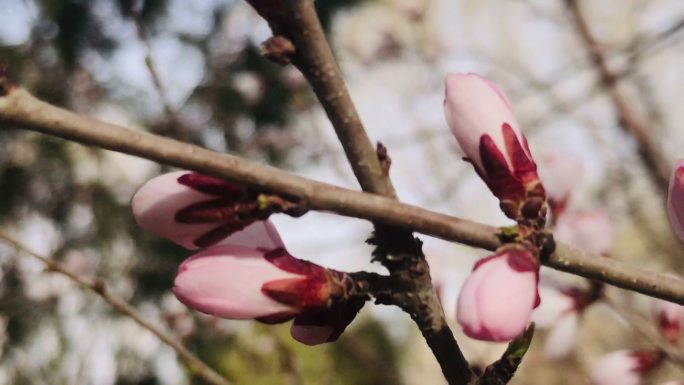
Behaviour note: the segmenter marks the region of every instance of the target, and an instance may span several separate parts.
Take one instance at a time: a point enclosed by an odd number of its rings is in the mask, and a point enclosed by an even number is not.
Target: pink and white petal
[[[479,315],[485,328],[491,332],[494,337],[500,340],[510,340],[522,332],[529,323],[537,292],[535,272],[519,272],[501,268],[494,270],[479,288],[478,297],[481,302],[479,308]]]
[[[579,317],[577,312],[569,312],[559,319],[557,324],[550,330],[545,343],[544,352],[547,357],[554,360],[566,358],[575,346],[579,327]]]
[[[181,302],[201,312],[231,319],[252,319],[280,313],[294,311],[292,307],[279,303],[262,293],[262,287],[265,282],[302,277],[279,269],[264,259],[263,253],[253,249],[240,246],[218,245],[202,251],[181,264],[174,285],[173,291]]]
[[[543,155],[538,165],[538,172],[548,198],[561,202],[568,198],[573,188],[575,188],[584,173],[584,165],[578,156],[565,152],[557,151]]]
[[[612,224],[605,213],[599,210],[587,211],[567,212],[559,217],[554,232],[554,238],[560,241],[593,254],[603,254],[609,251],[613,242],[613,228]]]
[[[638,362],[629,350],[618,350],[603,356],[600,360],[596,362],[592,368],[590,375],[592,385],[639,385],[641,378],[637,371]]]
[[[286,248],[276,228],[270,220],[264,220],[255,222],[240,231],[234,233],[218,243],[222,245],[231,245],[248,247],[258,249],[262,249],[268,251],[280,248]]]
[[[571,297],[552,287],[540,286],[539,291],[541,298],[541,305],[536,309],[532,315],[532,320],[539,329],[548,329],[555,325],[562,317],[572,310],[575,305],[574,301]]]
[[[510,101],[494,83],[476,74],[449,73],[446,80],[446,89],[444,105],[446,121],[464,153],[482,170],[482,161],[480,155],[480,142],[482,135],[489,135],[497,146],[501,150],[510,166],[513,167],[506,151],[501,129],[504,123],[508,123],[516,133],[518,139],[522,141],[519,125],[511,107]]]
[[[459,293],[456,312],[457,320],[467,335],[476,338],[482,332],[482,326],[478,308],[479,307],[478,298],[478,288],[481,281],[486,278],[488,273],[494,266],[488,266],[490,262],[486,262],[479,265],[466,279]]]
[[[216,226],[215,224],[186,224],[178,223],[175,219],[176,212],[188,205],[212,198],[211,196],[197,191],[178,183],[178,178],[183,175],[189,173],[188,171],[178,171],[157,176],[146,183],[136,192],[131,201],[132,210],[137,223],[144,229],[155,235],[166,238],[188,249],[196,249],[194,242],[200,235],[204,234]]]

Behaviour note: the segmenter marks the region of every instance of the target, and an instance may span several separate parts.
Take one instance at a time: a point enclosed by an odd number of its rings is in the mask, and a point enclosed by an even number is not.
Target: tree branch
[[[211,175],[297,198],[310,209],[333,212],[345,216],[380,222],[444,239],[494,251],[500,244],[497,228],[483,224],[427,210],[373,194],[362,193],[315,181],[226,154],[214,152],[197,146],[99,121],[73,113],[38,100],[21,88],[8,87],[7,93],[4,97],[0,93],[0,123],[4,123],[6,129],[11,125],[63,138],[84,144],[129,154],[166,164]],[[549,267],[684,305],[684,280],[648,271],[611,259],[590,254],[558,243],[554,253],[543,263]]]
[[[609,68],[604,51],[591,33],[589,26],[581,12],[578,0],[564,0],[569,11],[573,22],[600,79],[603,87],[608,93],[613,103],[619,124],[627,134],[631,136],[636,142],[638,147],[638,152],[655,186],[666,196],[670,172],[667,161],[661,156],[661,151],[650,139],[651,128],[642,120],[638,116],[630,106],[626,98],[618,87],[620,77]]]
[[[684,354],[677,344],[667,342],[653,327],[657,322],[654,320],[650,320],[646,317],[631,310],[632,306],[624,301],[619,302],[612,298],[608,297],[604,297],[603,301],[619,316],[632,326],[638,332],[643,336],[659,350],[664,353],[668,360],[680,367],[680,369],[684,368]]]
[[[132,319],[142,327],[155,335],[159,340],[173,349],[182,360],[186,363],[191,374],[200,378],[209,384],[216,385],[231,385],[228,381],[198,358],[179,342],[152,323],[141,316],[137,310],[122,298],[110,292],[103,281],[99,279],[86,279],[66,269],[55,261],[45,256],[38,254],[5,233],[0,232],[0,240],[12,246],[17,250],[29,255],[43,262],[47,267],[51,271],[65,276],[79,285],[95,293],[116,310]]]
[[[362,124],[345,84],[339,67],[334,57],[319,20],[312,0],[292,0],[284,2],[283,19],[270,22],[275,33],[283,33],[293,42],[295,49],[292,61],[306,77],[326,112],[343,147],[348,160],[363,190],[396,199],[396,194],[388,174],[389,170],[384,167]],[[427,263],[422,252],[421,243],[414,238],[411,229],[389,226],[385,223],[374,222],[375,230],[373,240],[376,245],[374,257],[389,269],[397,294],[392,297],[393,303],[409,313],[418,326],[441,367],[443,373],[449,384],[464,384],[469,382],[472,376],[470,367],[446,321],[445,315],[432,284]]]

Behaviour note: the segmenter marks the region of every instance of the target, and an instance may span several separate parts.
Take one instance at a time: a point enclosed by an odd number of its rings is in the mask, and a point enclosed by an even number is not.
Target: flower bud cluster
[[[294,319],[291,336],[302,343],[313,345],[335,340],[353,319],[366,300],[351,296],[354,286],[353,280],[345,273],[325,268],[290,255],[273,224],[265,218],[272,213],[257,194],[240,185],[192,172],[182,171],[159,176],[144,184],[133,197],[132,206],[136,221],[145,229],[189,249],[202,248],[181,264],[174,282],[173,292],[179,300],[188,306],[203,313],[230,319],[254,319],[268,323],[279,323]]]
[[[448,74],[444,104],[446,121],[465,155],[464,159],[472,164],[476,172],[499,200],[502,212],[520,225],[519,232],[532,236],[544,226],[546,215],[546,193],[537,174],[537,169],[525,137],[521,131],[510,102],[506,96],[494,83],[475,74]],[[476,339],[491,341],[507,341],[515,338],[525,331],[530,321],[532,310],[539,305],[538,285],[539,277],[539,246],[524,237],[517,243],[504,245],[493,255],[479,261],[463,284],[457,304],[457,319],[465,334]]]

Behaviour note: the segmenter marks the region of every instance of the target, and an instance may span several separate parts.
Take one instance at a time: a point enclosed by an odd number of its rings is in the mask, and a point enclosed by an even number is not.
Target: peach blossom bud
[[[637,385],[641,383],[641,379],[644,374],[655,367],[662,361],[662,357],[659,353],[652,351],[638,351],[618,350],[604,356],[597,362],[593,366],[590,376],[592,385]]]
[[[566,212],[559,217],[554,232],[554,238],[558,241],[566,243],[572,246],[594,254],[605,254],[610,250],[613,240],[613,230],[612,225],[607,216],[600,210],[590,211]]]
[[[670,180],[667,207],[667,211],[671,226],[678,238],[684,243],[684,159],[680,159],[676,162],[673,174]]]
[[[168,239],[188,249],[208,246],[218,242],[227,236],[246,227],[258,219],[266,219],[268,213],[259,211],[255,195],[242,185],[187,171],[181,171],[161,175],[147,182],[137,191],[132,200],[132,210],[139,225],[149,232]]]
[[[569,354],[575,346],[576,341],[579,328],[579,316],[577,311],[570,311],[558,319],[556,324],[551,328],[546,340],[544,348],[544,354],[550,359],[556,360],[564,358],[569,355]]]
[[[509,341],[521,334],[529,324],[532,311],[539,303],[537,287],[539,265],[527,251],[517,246],[509,246],[491,256],[481,260],[477,263],[473,271],[464,283],[458,298],[457,309],[457,319],[465,334],[476,339],[490,341]]]
[[[569,200],[572,189],[576,187],[584,172],[584,166],[580,158],[572,154],[564,152],[557,151],[543,155],[541,158],[539,164],[538,172],[542,182],[550,205],[555,216],[560,215],[564,210]]]
[[[678,341],[680,335],[682,319],[684,319],[684,306],[672,302],[656,299],[653,301],[653,314],[658,324],[658,328],[661,335],[668,341],[675,343]]]
[[[446,121],[466,156],[466,160],[472,163],[475,169],[501,203],[502,209],[507,216],[516,219],[521,215],[522,206],[528,198],[534,197],[543,202],[545,198],[545,194],[536,172],[536,165],[533,160],[525,138],[521,132],[510,102],[500,89],[492,82],[475,74],[452,73],[447,75],[444,106]]]
[[[219,244],[205,249],[182,263],[176,277],[173,290],[180,301],[193,308],[204,313],[232,319],[258,319],[267,322],[280,322],[290,319],[300,312],[327,306],[332,294],[332,275],[336,273],[314,264],[291,257],[283,248],[267,252],[242,246]]]

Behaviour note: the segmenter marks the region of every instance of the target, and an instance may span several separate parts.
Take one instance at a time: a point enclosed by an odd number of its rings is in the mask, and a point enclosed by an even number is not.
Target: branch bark
[[[341,73],[320,23],[312,0],[292,0],[284,2],[284,18],[271,23],[275,33],[283,33],[293,42],[295,49],[292,61],[307,78],[331,122],[359,183],[364,191],[396,199],[396,194],[388,174],[389,170],[384,167],[362,124],[345,84]],[[410,228],[389,226],[382,222],[375,222],[374,242],[377,246],[373,256],[388,268],[397,291],[393,297],[393,303],[409,313],[418,326],[441,367],[443,373],[449,384],[465,384],[470,382],[473,373],[446,321],[445,315],[432,284],[427,263],[422,252],[421,242],[414,238]]]
[[[345,216],[380,222],[463,244],[490,250],[494,250],[501,245],[497,228],[472,221],[434,212],[373,194],[362,193],[311,180],[268,166],[262,165],[233,156],[208,150],[197,146],[99,121],[73,113],[38,100],[23,89],[10,87],[4,97],[0,93],[0,121],[6,130],[11,126],[40,132],[84,144],[137,156],[170,165],[211,175],[297,198],[311,209],[332,212]],[[558,243],[555,251],[543,264],[555,269],[597,280],[619,287],[684,305],[684,280],[638,268],[615,260],[590,254]]]
[[[620,77],[618,73],[614,73],[607,64],[606,56],[603,50],[592,34],[588,24],[581,11],[578,0],[564,0],[569,11],[575,27],[584,45],[604,88],[609,95],[613,103],[619,124],[627,134],[631,136],[636,142],[638,147],[638,152],[655,186],[666,196],[669,182],[669,168],[666,161],[661,155],[661,151],[649,137],[652,130],[634,111],[630,106],[626,98],[619,88]]]

